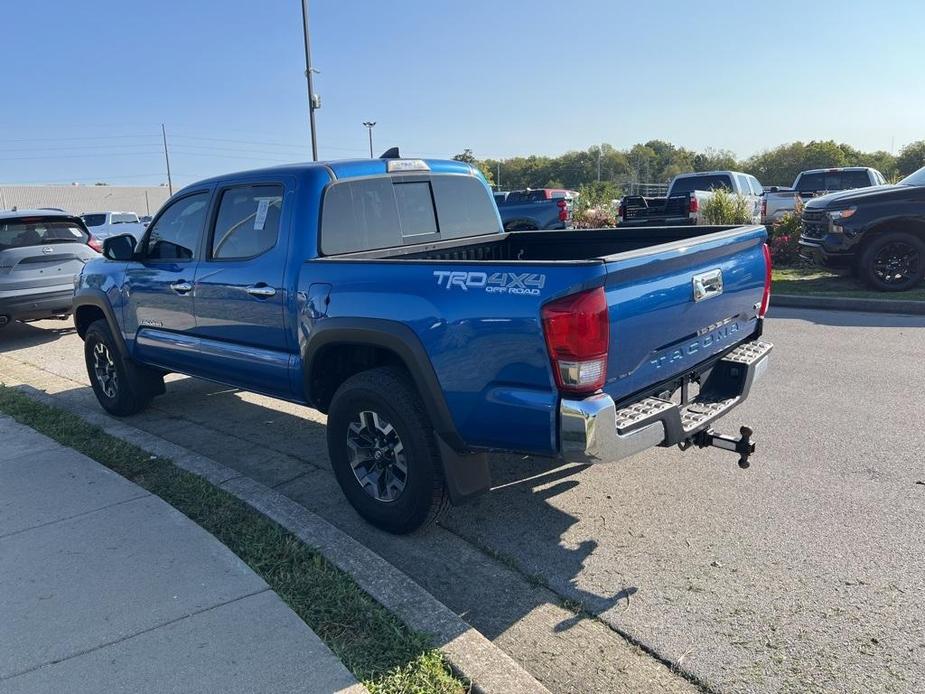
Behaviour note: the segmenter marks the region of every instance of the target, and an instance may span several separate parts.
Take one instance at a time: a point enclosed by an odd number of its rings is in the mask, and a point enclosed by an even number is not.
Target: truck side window
[[[739,192],[742,195],[748,195],[752,194],[751,186],[746,176],[741,174],[737,174],[736,177],[738,182]]]
[[[150,229],[146,240],[145,257],[152,260],[189,260],[194,258],[204,228],[210,193],[202,192],[184,197],[168,206]]]
[[[227,189],[222,193],[211,241],[211,255],[214,260],[243,259],[258,256],[274,247],[277,242],[283,194],[283,188],[278,185],[252,185]]]

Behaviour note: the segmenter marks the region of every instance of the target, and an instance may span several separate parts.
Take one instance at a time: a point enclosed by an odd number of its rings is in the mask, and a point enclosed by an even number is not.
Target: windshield
[[[136,214],[132,213],[112,213],[111,218],[111,224],[130,223],[138,223],[138,218]]]
[[[9,249],[57,243],[87,243],[89,235],[76,223],[70,220],[34,218],[0,220],[0,251]]]
[[[839,171],[808,173],[801,175],[797,184],[797,190],[802,193],[814,193],[824,191],[838,191],[871,186],[871,181],[867,171],[861,170],[852,171]]]
[[[88,214],[81,216],[83,220],[88,227],[94,227],[104,225],[106,218],[105,214]]]
[[[731,192],[733,188],[730,175],[726,174],[720,174],[716,175],[690,176],[676,179],[673,183],[669,192],[669,196],[687,194],[697,190],[704,191],[712,191],[720,188],[724,188]]]
[[[919,186],[925,185],[925,167],[923,167],[898,182],[902,185]]]

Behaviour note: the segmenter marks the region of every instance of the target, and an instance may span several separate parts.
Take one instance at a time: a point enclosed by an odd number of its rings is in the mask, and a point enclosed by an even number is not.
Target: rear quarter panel
[[[547,454],[554,454],[558,393],[553,382],[540,319],[540,306],[549,299],[603,283],[604,264],[472,264],[448,262],[313,260],[304,264],[299,285],[300,340],[310,340],[313,322],[305,303],[313,284],[331,284],[327,317],[376,318],[400,322],[411,328],[428,354],[459,434],[470,446]],[[517,293],[495,289],[503,284],[520,286],[519,277],[529,291]],[[450,272],[462,281],[448,282]]]

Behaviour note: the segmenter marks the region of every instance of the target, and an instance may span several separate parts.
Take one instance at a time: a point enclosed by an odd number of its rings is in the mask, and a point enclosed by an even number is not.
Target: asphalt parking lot
[[[700,686],[719,691],[925,691],[925,440],[920,411],[925,404],[925,317],[777,309],[767,324],[766,337],[775,344],[771,370],[746,403],[723,421],[730,434],[743,423],[754,427],[759,447],[750,470],[739,471],[732,453],[659,449],[613,466],[580,467],[533,459],[499,458],[493,463],[496,490],[470,505],[453,509],[440,528],[411,537],[391,538],[364,525],[341,497],[326,459],[323,416],[304,408],[178,376],[148,412],[129,419],[129,423],[221,461],[271,485],[337,524],[408,573],[510,654],[553,691],[686,691]],[[37,374],[34,386],[96,408],[83,366],[82,343],[64,322],[9,326],[0,336],[0,375]]]

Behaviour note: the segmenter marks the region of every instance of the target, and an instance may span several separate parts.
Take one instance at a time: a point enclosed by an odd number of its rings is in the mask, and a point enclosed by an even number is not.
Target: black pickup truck
[[[925,275],[925,166],[894,185],[884,185],[840,192],[812,199],[805,205],[802,215],[802,233],[799,243],[801,256],[819,265],[835,268],[850,268],[873,288],[882,291],[905,291],[918,285]]]

